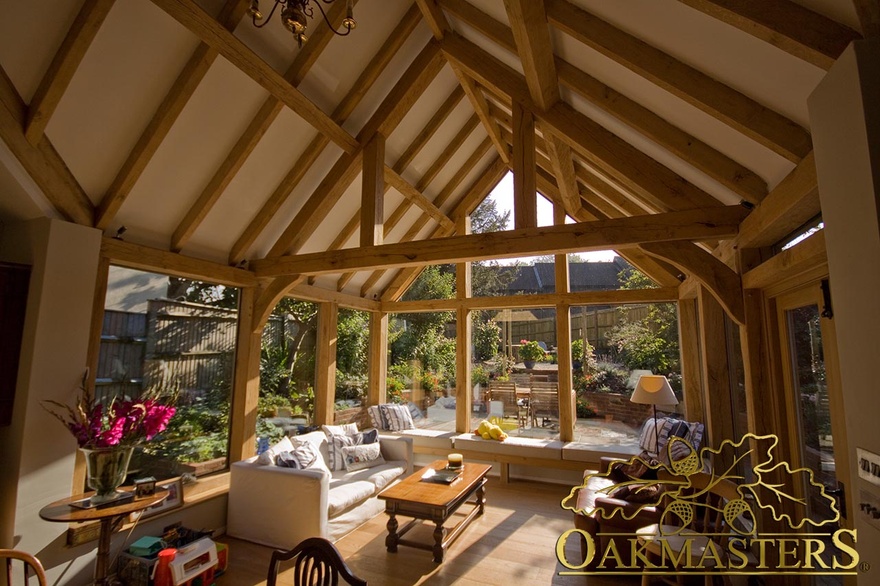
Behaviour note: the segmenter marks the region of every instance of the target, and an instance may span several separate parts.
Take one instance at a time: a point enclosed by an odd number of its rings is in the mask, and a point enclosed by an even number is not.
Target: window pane
[[[274,308],[263,330],[261,346],[260,389],[258,404],[257,439],[259,453],[286,435],[295,435],[309,430],[314,418],[315,353],[316,344],[318,304],[285,297]]]
[[[229,437],[229,412],[236,342],[238,289],[119,267],[110,267],[96,383],[96,400],[106,404],[115,397],[136,398],[149,389],[166,388],[178,392],[177,411],[166,431],[136,450],[129,470],[132,477],[151,476],[161,479],[188,473],[200,475],[226,468]]]
[[[640,453],[639,434],[645,421],[653,412],[650,406],[632,403],[629,398],[642,374],[660,374],[666,376],[679,402],[678,406],[658,408],[658,416],[669,415],[680,418],[684,410],[681,382],[679,346],[676,307],[674,303],[634,304],[610,306],[578,306],[571,309],[572,354],[577,416],[574,440],[598,450],[634,454]]]

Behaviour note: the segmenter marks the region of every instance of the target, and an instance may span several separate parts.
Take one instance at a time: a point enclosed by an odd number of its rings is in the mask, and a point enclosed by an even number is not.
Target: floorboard
[[[570,490],[569,486],[521,481],[504,484],[496,478],[490,478],[487,488],[485,514],[475,519],[449,548],[442,564],[435,564],[429,551],[401,546],[396,553],[388,553],[384,547],[386,515],[377,516],[336,543],[352,571],[371,585],[392,586],[430,585],[485,586],[511,586],[519,584],[601,586],[640,584],[638,578],[565,576],[558,575],[564,568],[555,557],[556,541],[562,533],[573,527],[572,512],[562,509],[560,503]],[[272,549],[227,537],[218,539],[230,545],[229,571],[217,581],[217,586],[263,586]],[[427,523],[410,531],[407,537],[432,542],[433,525]],[[573,561],[578,558],[578,545],[572,540],[566,547]],[[282,575],[278,586],[291,584],[291,578]]]

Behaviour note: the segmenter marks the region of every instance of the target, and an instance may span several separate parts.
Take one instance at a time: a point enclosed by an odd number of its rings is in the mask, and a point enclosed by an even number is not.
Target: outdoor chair
[[[503,418],[512,417],[516,419],[519,426],[521,427],[525,425],[526,416],[525,409],[518,404],[516,394],[516,388],[514,383],[505,381],[490,381],[489,386],[489,398],[491,402],[500,401],[503,405]]]
[[[336,547],[328,540],[318,537],[306,539],[291,550],[285,552],[280,550],[273,551],[270,562],[267,581],[267,586],[276,586],[279,567],[280,562],[287,561],[295,558],[293,581],[294,586],[337,586],[340,577],[352,586],[366,586],[367,582],[355,576],[348,567]]]
[[[533,427],[538,425],[538,419],[541,419],[541,427],[547,426],[548,422],[558,421],[559,415],[558,392],[558,384],[547,382],[533,382],[530,387],[529,406],[531,422]]]
[[[4,574],[6,581],[5,583],[10,585],[18,582],[13,582],[13,566],[14,560],[18,560],[22,562],[23,570],[23,584],[30,584],[29,577],[32,574],[36,576],[39,586],[46,586],[47,580],[42,564],[37,558],[23,551],[10,549],[0,549],[0,559],[5,560],[5,567]]]

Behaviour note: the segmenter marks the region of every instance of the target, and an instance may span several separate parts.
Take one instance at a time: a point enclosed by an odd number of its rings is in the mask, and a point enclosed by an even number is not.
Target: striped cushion
[[[406,405],[384,404],[379,406],[381,416],[386,429],[390,431],[401,431],[415,428],[409,409]]]

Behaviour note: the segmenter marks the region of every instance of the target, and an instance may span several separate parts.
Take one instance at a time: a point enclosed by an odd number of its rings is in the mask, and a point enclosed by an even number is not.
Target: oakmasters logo
[[[775,462],[774,453],[780,441],[775,435],[746,435],[738,442],[724,441],[719,449],[702,448],[698,453],[689,442],[674,436],[667,444],[664,462],[637,457],[611,465],[606,472],[590,474],[563,499],[562,507],[583,515],[579,528],[567,531],[556,541],[557,558],[565,569],[559,575],[624,574],[654,576],[688,574],[769,575],[854,575],[859,569],[856,531],[838,527],[840,515],[836,501],[806,468],[792,469],[786,461]],[[569,539],[581,541],[579,557],[566,548]],[[823,520],[810,519],[806,507],[809,500],[811,511],[824,510]],[[748,478],[734,472],[748,467]]]

